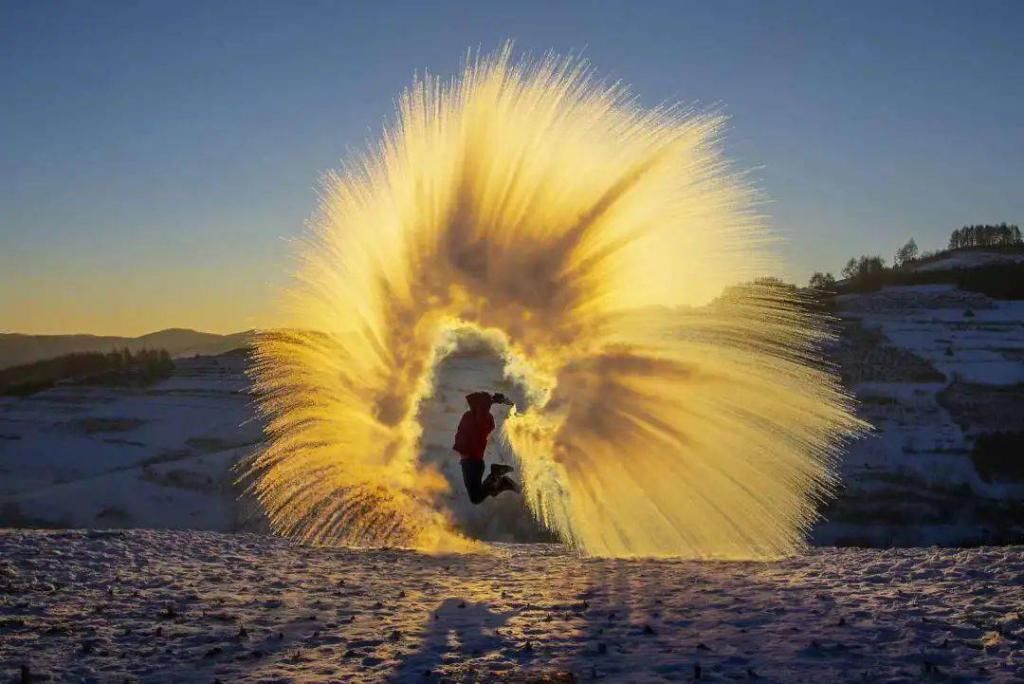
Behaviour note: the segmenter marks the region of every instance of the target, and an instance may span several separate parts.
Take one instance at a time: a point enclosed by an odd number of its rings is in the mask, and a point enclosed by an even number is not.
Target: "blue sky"
[[[583,52],[603,76],[628,82],[644,104],[678,101],[723,109],[732,118],[724,148],[739,168],[750,170],[769,197],[772,223],[787,235],[785,276],[803,282],[813,270],[838,270],[847,257],[864,252],[890,254],[912,235],[923,249],[943,247],[951,229],[965,223],[1024,220],[1024,2],[812,2],[376,3],[336,2],[3,2],[0,14],[0,331],[139,334],[160,327],[184,326],[224,332],[272,323],[272,300],[289,267],[287,238],[297,235],[314,207],[319,175],[374,138],[415,71],[454,74],[469,46],[492,50],[511,37],[522,52]]]

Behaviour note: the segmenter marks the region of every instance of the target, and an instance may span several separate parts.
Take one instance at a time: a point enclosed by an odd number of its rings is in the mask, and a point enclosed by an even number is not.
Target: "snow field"
[[[769,563],[581,559],[556,545],[495,545],[490,555],[430,556],[408,551],[314,548],[260,535],[164,531],[4,531],[0,532],[0,678],[17,678],[22,666],[41,680],[106,682],[319,681],[581,681],[634,682],[747,680],[790,682],[873,681],[1020,681],[1024,676],[1024,547],[878,550],[820,548],[795,558]]]

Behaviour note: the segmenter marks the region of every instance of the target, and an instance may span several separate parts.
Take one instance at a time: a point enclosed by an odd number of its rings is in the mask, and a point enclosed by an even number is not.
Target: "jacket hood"
[[[492,404],[492,398],[490,394],[485,392],[475,392],[466,396],[466,400],[473,412],[485,412],[489,411]]]

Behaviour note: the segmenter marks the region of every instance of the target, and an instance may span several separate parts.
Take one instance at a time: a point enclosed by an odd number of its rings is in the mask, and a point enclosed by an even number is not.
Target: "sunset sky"
[[[644,106],[673,100],[722,109],[732,118],[724,148],[740,169],[752,169],[759,185],[773,200],[767,208],[775,227],[786,234],[784,277],[803,283],[813,270],[838,271],[849,256],[878,252],[887,257],[912,235],[923,249],[943,248],[951,229],[965,223],[1024,221],[1024,2],[783,3],[493,2],[438,3],[274,2],[0,2],[0,332],[138,334],[168,327],[189,327],[221,333],[277,324],[274,295],[288,279],[290,238],[299,235],[316,202],[319,175],[377,136],[401,90],[418,70],[453,75],[469,46],[491,51],[511,37],[522,52],[582,52],[603,76],[628,82]]]

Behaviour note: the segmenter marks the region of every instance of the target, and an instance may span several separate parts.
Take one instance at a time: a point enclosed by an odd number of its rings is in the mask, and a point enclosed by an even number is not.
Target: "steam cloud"
[[[287,302],[298,327],[260,335],[254,374],[260,406],[268,418],[269,446],[250,463],[247,475],[276,532],[316,542],[460,550],[478,547],[455,530],[444,508],[445,479],[420,459],[418,405],[431,394],[434,369],[459,335],[482,334],[501,350],[508,371],[529,390],[530,404],[507,420],[504,435],[516,455],[530,511],[566,543],[590,555],[764,558],[796,551],[834,481],[833,460],[839,446],[864,426],[851,415],[848,399],[816,353],[825,335],[820,319],[780,288],[726,288],[771,266],[770,237],[753,208],[757,197],[740,176],[730,173],[716,145],[722,118],[673,108],[641,110],[622,87],[600,84],[580,61],[551,57],[536,63],[514,63],[507,48],[491,58],[470,60],[461,78],[446,84],[429,77],[414,83],[401,97],[397,119],[374,149],[328,179],[313,229],[301,247],[299,269]]]

